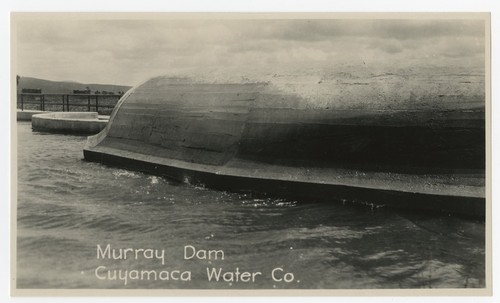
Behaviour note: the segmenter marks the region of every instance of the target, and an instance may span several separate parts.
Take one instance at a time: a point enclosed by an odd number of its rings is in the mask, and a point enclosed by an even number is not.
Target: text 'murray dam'
[[[88,140],[83,154],[86,160],[135,169],[221,190],[249,191],[307,201],[350,202],[376,207],[383,206],[448,212],[477,217],[485,217],[485,104],[484,73],[464,73],[452,68],[427,70],[416,68],[379,73],[375,70],[352,70],[346,69],[333,71],[310,71],[237,76],[232,73],[191,73],[155,77],[132,89],[123,96],[115,108],[105,129]]]

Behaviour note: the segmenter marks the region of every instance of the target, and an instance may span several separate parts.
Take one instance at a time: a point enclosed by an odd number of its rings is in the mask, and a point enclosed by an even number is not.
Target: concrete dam
[[[358,73],[340,72],[329,74],[301,73],[271,74],[254,78],[192,75],[155,77],[132,89],[123,96],[115,108],[105,129],[88,140],[83,152],[86,160],[148,172],[181,181],[222,190],[263,193],[269,195],[307,201],[349,202],[377,207],[382,206],[454,213],[481,218],[485,216],[485,168],[486,158],[484,74],[467,74],[444,71],[430,74],[410,72],[404,73]]]

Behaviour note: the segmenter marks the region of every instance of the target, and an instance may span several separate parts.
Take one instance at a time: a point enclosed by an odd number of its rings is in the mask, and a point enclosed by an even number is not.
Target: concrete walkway
[[[50,113],[40,113],[32,115],[32,128],[36,131],[42,131],[62,133],[81,134],[96,134],[106,127],[109,117],[106,119],[107,116],[99,116],[97,112],[52,112]]]
[[[31,121],[33,115],[38,114],[51,113],[47,111],[31,110],[17,110],[17,121]]]

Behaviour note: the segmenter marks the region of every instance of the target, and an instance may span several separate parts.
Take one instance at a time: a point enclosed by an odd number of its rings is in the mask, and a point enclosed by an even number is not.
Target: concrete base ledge
[[[276,174],[268,172],[276,171],[276,168],[268,165],[261,166],[255,165],[259,169],[242,169],[224,166],[215,167],[208,165],[193,164],[155,156],[131,152],[107,147],[100,146],[91,148],[85,147],[84,152],[85,160],[159,175],[173,180],[220,190],[247,193],[251,192],[269,197],[285,198],[302,202],[335,202],[350,203],[374,208],[385,207],[418,211],[426,211],[449,215],[453,213],[462,216],[481,220],[485,218],[486,210],[486,201],[484,197],[473,192],[465,194],[455,189],[460,186],[452,186],[455,190],[423,191],[407,190],[415,184],[409,183],[394,187],[394,183],[386,185],[384,181],[377,185],[363,184],[362,180],[342,180],[335,182],[327,182],[302,178],[291,169],[290,174],[284,173],[288,168],[279,168]]]
[[[42,131],[62,133],[85,134],[97,134],[103,129],[104,129],[108,121],[100,118],[97,112],[55,112],[51,113],[36,114],[32,116],[32,128],[36,131]]]

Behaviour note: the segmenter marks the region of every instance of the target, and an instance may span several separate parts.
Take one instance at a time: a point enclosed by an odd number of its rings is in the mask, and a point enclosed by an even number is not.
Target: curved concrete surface
[[[38,114],[32,116],[32,128],[36,131],[43,131],[63,133],[84,134],[94,134],[98,133],[103,129],[104,129],[108,121],[101,118],[100,120],[97,112],[54,112],[50,113]]]
[[[480,82],[445,74],[424,77],[416,75],[411,79],[394,75],[385,75],[382,83],[379,75],[358,76],[345,79],[346,75],[318,78],[290,74],[269,76],[265,81],[215,79],[197,76],[183,77],[166,76],[154,78],[131,90],[121,99],[110,117],[110,122],[102,132],[88,139],[84,152],[85,159],[153,172],[183,181],[202,183],[210,187],[233,190],[251,190],[303,199],[349,201],[365,204],[454,212],[482,217],[485,209],[485,127],[484,94]],[[447,85],[435,84],[438,79]]]

